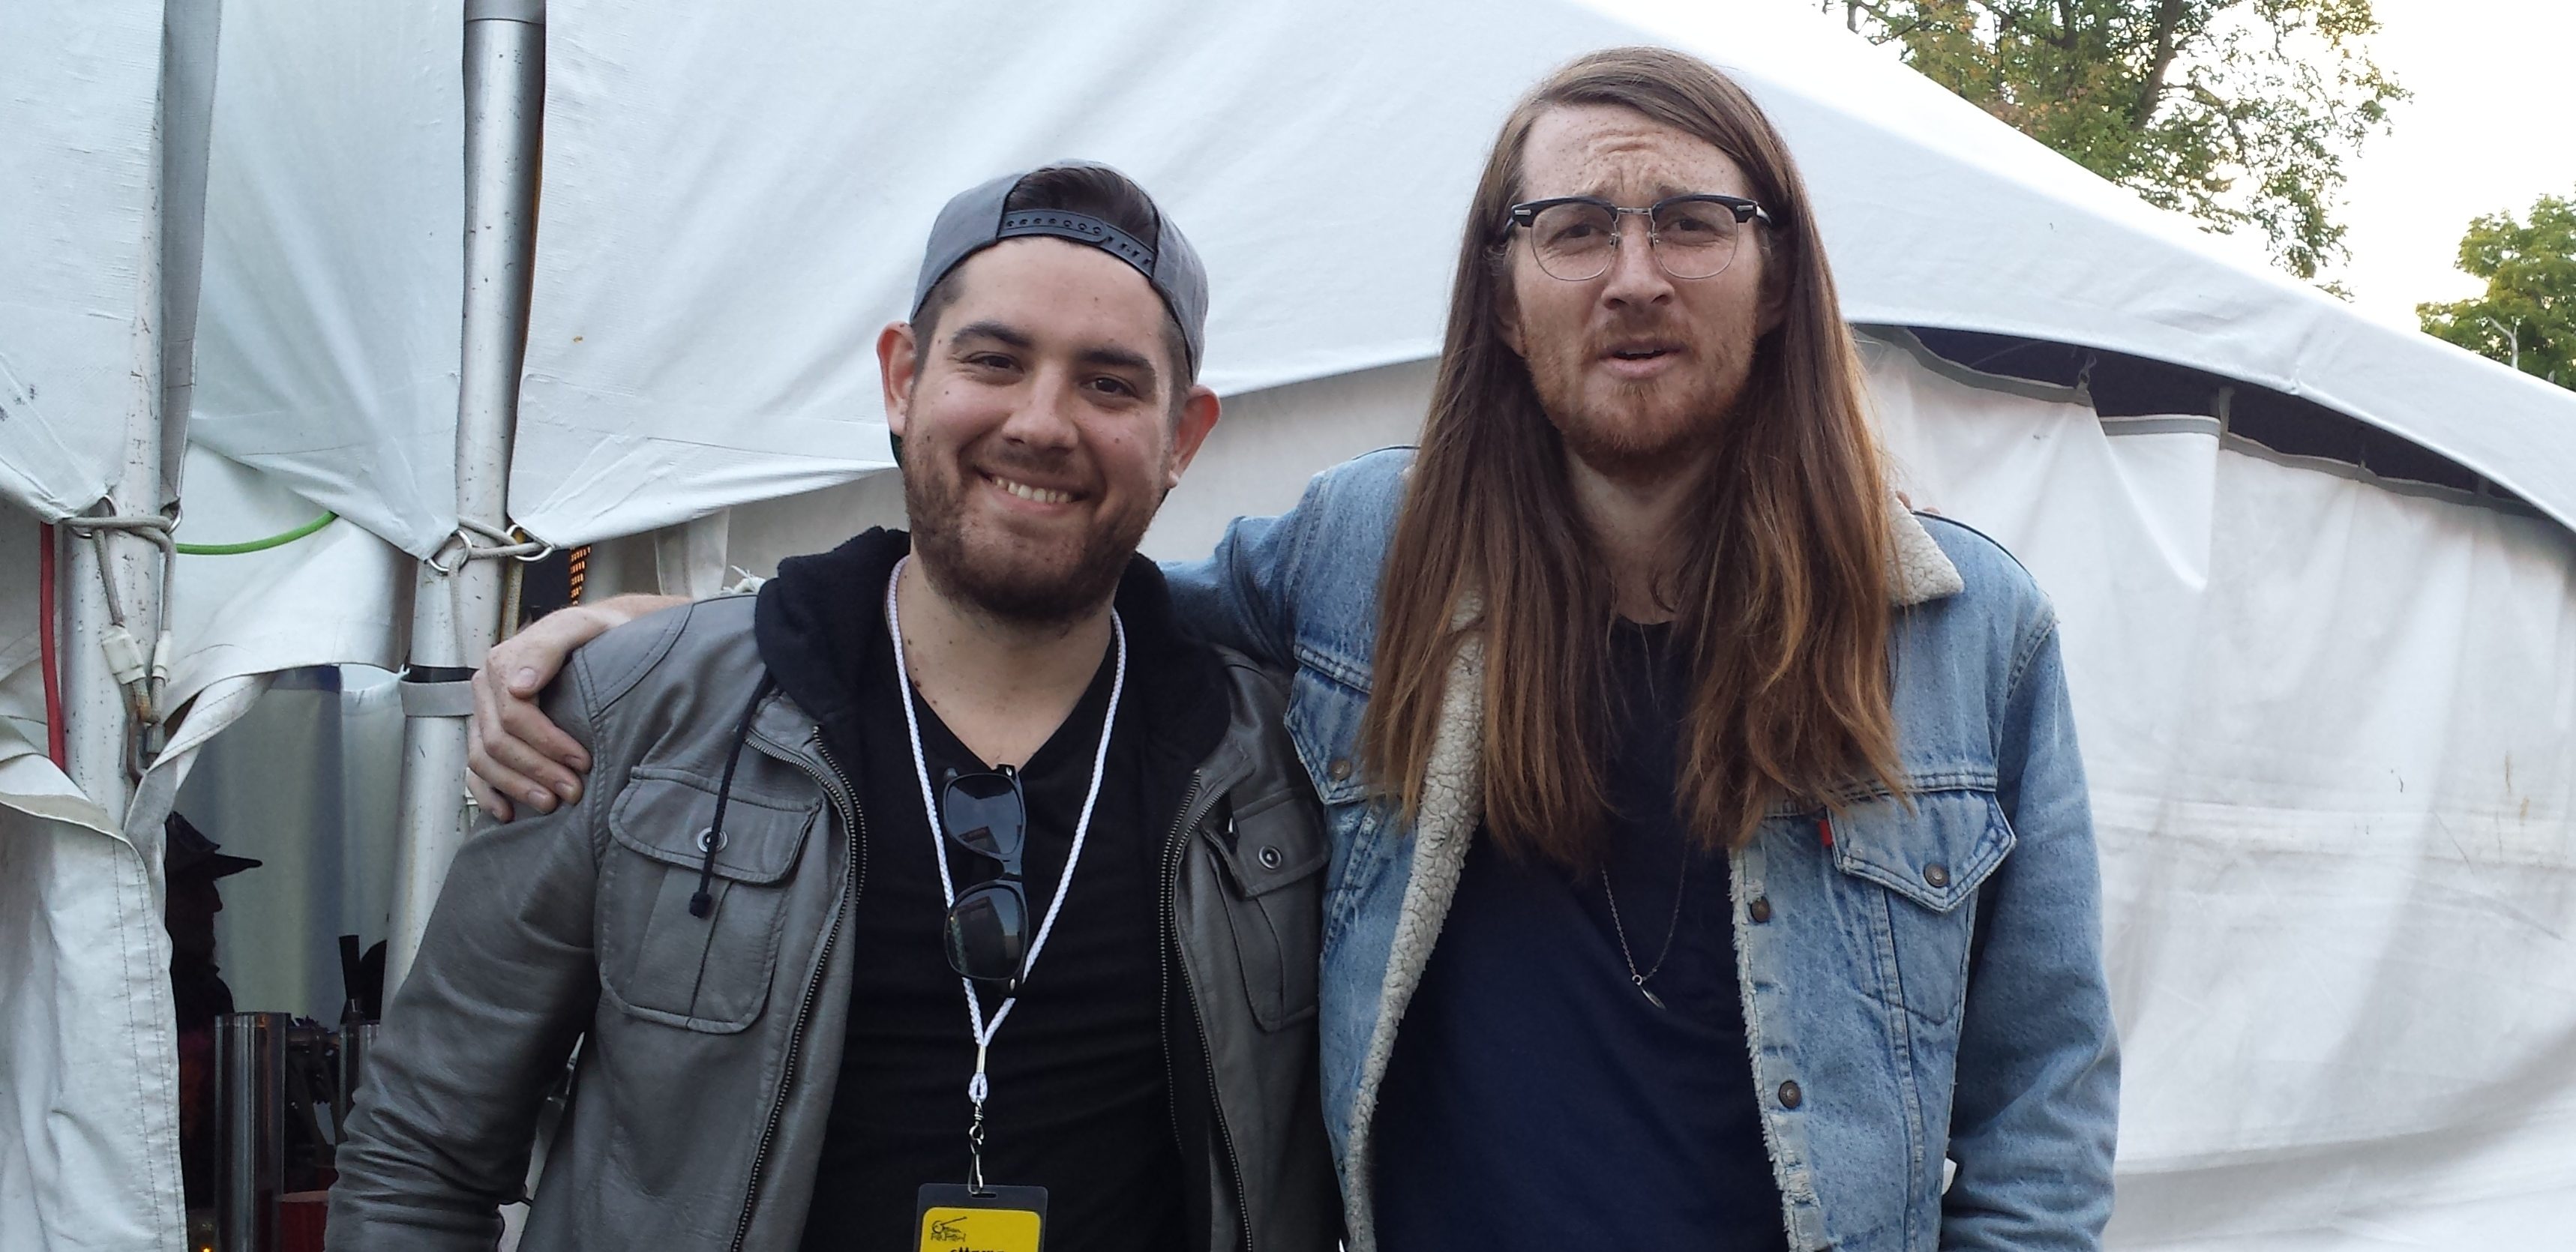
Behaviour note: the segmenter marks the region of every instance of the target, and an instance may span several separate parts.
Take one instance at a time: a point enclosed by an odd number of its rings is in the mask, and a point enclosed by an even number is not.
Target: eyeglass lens
[[[1662,204],[1650,223],[1653,254],[1664,271],[1676,279],[1703,279],[1722,273],[1731,262],[1742,227],[1728,207],[1717,202],[1684,200]],[[1610,269],[1621,232],[1616,218],[1624,213],[1597,204],[1565,203],[1548,207],[1537,214],[1529,228],[1533,251],[1543,271],[1560,280],[1584,282]]]
[[[941,818],[948,837],[967,849],[1011,863],[1019,857],[1025,837],[1026,815],[1021,790],[1013,776],[998,772],[983,772],[952,777],[942,792]]]
[[[1028,901],[1021,883],[1008,877],[980,884],[961,894],[948,913],[945,929],[945,945],[950,966],[960,975],[980,981],[1015,982],[1022,969],[1028,941]]]

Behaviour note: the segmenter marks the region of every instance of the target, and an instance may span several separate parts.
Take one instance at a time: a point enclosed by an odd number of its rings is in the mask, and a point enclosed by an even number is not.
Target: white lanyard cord
[[[1070,884],[1083,849],[1103,779],[1110,740],[1123,692],[1126,656],[1123,622],[1113,607],[1110,615],[1117,658],[1108,710],[1104,717],[1090,782],[1060,882],[1029,949],[1021,971],[1023,979],[1032,971],[1069,893]],[[910,560],[908,555],[897,562],[887,587],[886,612],[916,775],[922,789],[945,905],[954,907],[955,895],[949,868],[942,822],[930,779],[905,656],[896,591],[903,570]],[[990,1090],[984,1067],[984,1054],[1016,1003],[1016,994],[1003,1000],[989,1023],[985,1022],[972,979],[960,977],[977,1051],[977,1067],[969,1087],[970,1099],[980,1108]]]

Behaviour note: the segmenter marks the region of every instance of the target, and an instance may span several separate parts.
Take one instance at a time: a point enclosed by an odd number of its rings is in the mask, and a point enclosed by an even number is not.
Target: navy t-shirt
[[[1622,624],[1614,629],[1608,782],[1615,813],[1604,871],[1578,877],[1546,861],[1515,862],[1482,836],[1471,845],[1451,911],[1400,1030],[1377,1112],[1375,1202],[1380,1246],[1398,1249],[1556,1252],[1577,1247],[1779,1252],[1785,1244],[1781,1201],[1763,1142],[1738,989],[1727,858],[1693,844],[1678,813],[1676,777],[1689,678],[1667,628]],[[1663,1008],[1640,993],[1619,945],[1622,926],[1632,961]]]

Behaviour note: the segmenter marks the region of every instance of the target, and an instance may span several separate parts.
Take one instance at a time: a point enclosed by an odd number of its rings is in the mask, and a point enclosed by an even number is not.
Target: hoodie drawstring
[[[700,838],[704,854],[697,887],[690,899],[688,907],[692,917],[707,918],[712,910],[711,880],[717,853],[724,843],[723,821],[736,768],[760,704],[774,686],[773,679],[765,672],[738,723],[721,777],[711,826]]]

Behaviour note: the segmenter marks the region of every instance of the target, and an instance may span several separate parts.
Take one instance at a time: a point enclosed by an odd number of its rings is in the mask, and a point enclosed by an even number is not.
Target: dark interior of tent
[[[2196,415],[2220,419],[2225,433],[2282,456],[2325,459],[2354,467],[2374,479],[2444,488],[2517,513],[2534,511],[2519,496],[2454,461],[2405,438],[2318,403],[2255,384],[2148,358],[2071,344],[2007,335],[1929,327],[1908,327],[1907,331],[1939,358],[1974,372],[2077,389],[2088,393],[2097,415],[2105,419],[2151,416]]]

